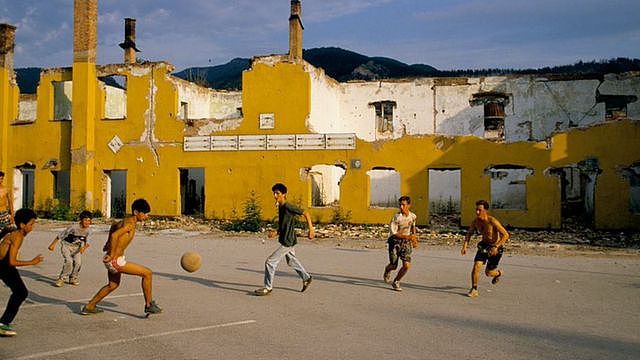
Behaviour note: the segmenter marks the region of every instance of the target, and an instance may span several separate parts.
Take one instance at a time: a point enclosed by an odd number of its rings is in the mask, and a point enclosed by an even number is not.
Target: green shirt
[[[301,215],[305,212],[299,208],[287,202],[279,206],[279,222],[278,226],[279,242],[283,245],[289,247],[296,245],[297,241],[295,230],[295,217]]]

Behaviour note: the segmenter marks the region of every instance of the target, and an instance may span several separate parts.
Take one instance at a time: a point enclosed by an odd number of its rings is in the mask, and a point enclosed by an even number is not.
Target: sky
[[[390,57],[408,64],[426,64],[442,70],[495,68],[537,68],[619,57],[640,58],[640,1],[636,0],[302,0],[302,18],[304,29],[303,48],[336,46],[370,56]],[[98,64],[123,63],[123,51],[117,46],[124,39],[124,17],[136,18],[136,44],[141,51],[137,57],[151,61],[168,61],[179,71],[187,67],[221,65],[237,57],[248,58],[261,55],[288,53],[288,21],[291,0],[98,0]],[[70,67],[73,56],[73,0],[0,0],[0,23],[8,23],[17,27],[14,67]]]

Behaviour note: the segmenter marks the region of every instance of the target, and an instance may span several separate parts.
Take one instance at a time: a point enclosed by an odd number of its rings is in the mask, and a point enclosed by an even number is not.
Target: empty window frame
[[[339,206],[340,196],[340,183],[346,171],[343,166],[335,165],[313,165],[308,173],[311,181],[312,199],[312,206],[316,207]]]
[[[108,76],[100,77],[99,80],[103,82],[105,93],[105,101],[104,118],[107,119],[120,120],[126,118],[127,114],[127,93],[126,88],[127,84],[127,80],[126,76],[120,75],[110,75]]]
[[[67,81],[61,82],[54,81],[52,84],[54,95],[54,109],[53,120],[71,120],[72,116],[72,81]]]
[[[395,101],[380,101],[376,102],[373,102],[368,105],[373,106],[375,110],[376,126],[376,132],[380,135],[388,135],[393,133],[393,115],[394,109],[397,105]]]
[[[487,92],[483,93],[474,94],[470,102],[471,106],[478,105],[482,105],[484,109],[484,137],[487,139],[497,141],[503,141],[505,137],[505,107],[509,102],[509,95],[495,92]]]
[[[448,215],[460,213],[461,190],[461,169],[428,169],[429,189],[429,211],[431,215]]]
[[[491,190],[491,207],[494,209],[517,210],[526,210],[527,206],[526,201],[526,177],[533,174],[533,170],[523,167],[501,166],[497,166],[489,169],[487,172],[491,179],[490,192]]]
[[[53,179],[53,184],[54,198],[58,200],[62,204],[69,205],[70,201],[70,170],[60,170],[58,171],[52,171]]]
[[[597,92],[596,95],[596,102],[600,103],[601,102],[605,102],[605,120],[614,120],[623,119],[628,117],[627,108],[627,104],[637,101],[637,96],[633,95],[604,95]]]
[[[628,168],[622,169],[622,175],[628,179],[630,187],[629,192],[629,209],[632,214],[640,214],[640,163],[637,163]]]
[[[370,179],[370,201],[369,206],[374,207],[393,208],[397,206],[400,195],[400,175],[398,172],[391,168],[374,167],[373,169],[368,171],[367,174]]]
[[[204,175],[204,168],[184,168],[179,169],[180,181],[181,210],[181,214],[186,215],[203,215],[205,210]]]
[[[186,102],[180,102],[180,106],[178,112],[178,118],[181,120],[187,120],[188,118],[188,103]]]

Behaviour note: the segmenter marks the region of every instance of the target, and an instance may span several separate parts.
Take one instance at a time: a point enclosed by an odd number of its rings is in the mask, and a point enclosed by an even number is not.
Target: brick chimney
[[[97,33],[97,0],[74,0],[74,46],[73,51],[74,53],[73,62],[81,62],[96,63]]]
[[[291,0],[291,14],[289,20],[289,57],[291,61],[302,61],[302,37],[304,28],[302,24],[301,17],[301,0]]]
[[[136,20],[132,18],[125,18],[125,37],[123,42],[118,45],[124,50],[124,64],[136,64],[136,52],[139,52],[140,50],[136,48],[135,40],[136,38]]]
[[[9,70],[13,70],[13,55],[15,43],[15,35],[16,27],[12,25],[6,24],[0,24],[0,67],[5,68]]]

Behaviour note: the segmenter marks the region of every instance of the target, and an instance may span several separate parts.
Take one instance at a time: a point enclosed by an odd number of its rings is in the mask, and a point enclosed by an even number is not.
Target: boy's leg
[[[75,247],[72,253],[71,252],[73,263],[73,265],[71,273],[69,276],[69,282],[73,284],[77,284],[78,275],[81,268],[82,262],[82,257],[80,251],[80,247],[79,245],[75,245]]]
[[[108,284],[102,287],[87,304],[85,308],[89,310],[94,310],[97,304],[108,295],[112,292],[119,287],[121,279],[121,273],[112,273],[107,271],[108,277]]]
[[[130,262],[125,262],[127,263],[120,268],[120,273],[139,276],[142,278],[141,283],[145,301],[145,306],[148,307],[153,299],[152,296],[152,271],[148,268],[144,266],[134,263]]]
[[[293,248],[289,248],[291,249],[287,254],[286,252],[285,256],[288,266],[292,267],[296,272],[302,279],[304,281],[308,280],[311,277],[305,269],[295,254],[295,250]]]
[[[266,289],[271,290],[273,286],[273,280],[277,266],[284,256],[288,253],[290,248],[286,247],[282,245],[278,245],[280,246],[266,259],[265,263],[264,286]]]
[[[21,305],[28,296],[28,291],[16,268],[12,267],[7,267],[1,270],[3,274],[0,276],[5,284],[10,288],[12,292],[3,315],[0,318],[0,323],[7,325],[11,323],[17,314]]]
[[[395,276],[394,282],[399,282],[406,274],[410,268],[411,266],[411,262],[406,260],[403,260],[403,262],[402,266],[398,272],[396,278]]]
[[[72,253],[73,249],[72,246],[65,241],[61,239],[61,251],[63,258],[63,266],[59,276],[60,280],[64,281],[68,280],[69,276],[71,273],[73,265],[73,257]]]
[[[393,237],[388,240],[388,247],[389,263],[386,267],[383,275],[383,279],[385,283],[390,283],[390,272],[396,270],[398,265],[399,260],[398,253],[398,248],[393,241]]]
[[[468,295],[470,297],[476,297],[479,295],[477,289],[479,277],[480,272],[484,263],[483,261],[474,261],[474,264],[472,269],[471,276],[472,287]]]

